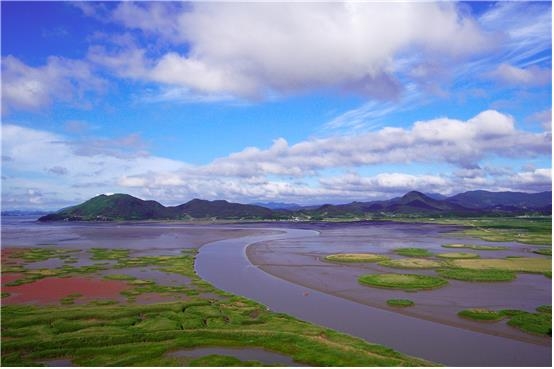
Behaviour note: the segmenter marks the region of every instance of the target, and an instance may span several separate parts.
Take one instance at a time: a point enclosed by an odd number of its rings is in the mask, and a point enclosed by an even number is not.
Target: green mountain
[[[147,201],[125,194],[114,194],[112,195],[99,195],[81,204],[63,209],[55,213],[41,217],[38,221],[46,221],[69,220],[76,221],[81,220],[85,221],[96,220],[142,220],[157,219],[161,220],[184,219],[203,219],[208,218],[231,219],[270,219],[281,214],[260,206],[231,203],[224,200],[211,201],[195,199],[181,205],[172,207],[165,207],[159,203],[151,200]]]
[[[186,203],[175,207],[174,208],[177,216],[180,217],[205,218],[218,218],[231,219],[235,218],[260,219],[267,219],[273,217],[273,211],[267,208],[255,205],[249,205],[233,203],[223,200],[219,200],[211,201],[198,199],[194,199]]]
[[[99,195],[79,205],[63,209],[55,213],[44,216],[38,219],[42,221],[67,220],[117,220],[121,219],[130,220],[159,219],[168,219],[173,218],[173,212],[159,203],[151,200],[145,201],[126,194],[115,194],[111,195]]]
[[[407,216],[470,216],[495,215],[551,214],[551,192],[544,192],[539,194],[477,191],[468,192],[444,199],[433,198],[420,192],[412,191],[403,196],[383,201],[359,202],[337,205],[328,204],[317,207],[308,207],[297,210],[271,209],[262,206],[233,203],[223,200],[211,201],[195,199],[178,206],[166,207],[155,201],[145,201],[126,194],[99,195],[79,205],[73,206],[39,218],[40,221],[75,220],[181,220],[197,219],[274,220],[278,219],[287,220],[298,219],[315,220],[329,218],[347,218],[400,215]]]

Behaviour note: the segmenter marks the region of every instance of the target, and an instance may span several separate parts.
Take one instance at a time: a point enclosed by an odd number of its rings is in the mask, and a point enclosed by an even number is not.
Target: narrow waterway
[[[551,348],[471,331],[378,309],[303,287],[275,277],[252,265],[246,255],[246,248],[251,244],[262,241],[313,236],[318,232],[298,229],[278,229],[284,233],[274,235],[254,236],[218,241],[207,244],[200,248],[195,267],[198,274],[204,279],[223,290],[250,298],[266,305],[274,311],[287,313],[304,320],[332,328],[365,339],[370,342],[382,344],[404,353],[451,366],[551,366]]]

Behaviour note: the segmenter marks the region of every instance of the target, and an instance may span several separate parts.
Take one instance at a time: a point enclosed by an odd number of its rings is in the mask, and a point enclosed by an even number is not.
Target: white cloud
[[[102,91],[107,83],[102,79],[94,75],[88,64],[82,61],[66,59],[59,57],[49,57],[45,65],[38,67],[30,67],[12,55],[2,58],[2,107],[4,112],[11,110],[35,110],[49,106],[55,100],[72,103],[79,104],[80,97],[91,91]]]
[[[140,137],[133,135],[114,140],[97,139],[75,142],[64,136],[45,131],[33,129],[11,124],[3,124],[2,129],[2,156],[10,159],[2,162],[2,171],[4,176],[2,192],[3,196],[12,197],[24,190],[29,189],[47,188],[52,198],[67,199],[90,197],[99,190],[116,192],[121,192],[126,188],[125,183],[119,183],[123,176],[131,177],[146,173],[153,168],[160,172],[175,172],[183,170],[188,167],[185,163],[165,158],[153,156],[143,152],[134,150],[142,145]]]
[[[121,75],[190,89],[193,94],[233,95],[249,99],[264,98],[274,93],[283,94],[323,87],[343,88],[355,93],[386,99],[395,99],[402,90],[395,76],[395,58],[411,48],[417,48],[424,54],[454,58],[484,50],[491,45],[492,40],[481,31],[474,20],[462,14],[453,3],[237,3],[191,3],[189,8],[166,3],[137,4],[129,3],[120,4],[111,16],[128,28],[140,29],[147,34],[154,34],[171,42],[186,45],[189,50],[185,53],[169,52],[157,59],[144,60],[145,51],[137,48],[111,54],[94,47],[90,54],[95,62],[108,66]]]
[[[442,162],[464,167],[474,167],[484,158],[493,156],[508,157],[531,157],[550,154],[551,148],[551,133],[533,133],[517,130],[511,117],[489,109],[466,121],[443,118],[415,123],[409,129],[388,127],[377,131],[357,135],[307,140],[291,146],[283,138],[276,140],[270,148],[264,150],[252,147],[224,158],[216,159],[210,164],[199,169],[202,173],[246,177],[267,173],[281,175],[303,176],[315,174],[317,170],[329,168],[345,168],[368,165],[379,165],[387,163],[432,163]]]
[[[531,66],[527,68],[520,68],[503,63],[496,68],[490,75],[501,82],[514,85],[523,86],[533,86],[548,85],[552,80],[552,73],[551,69],[543,68],[536,66]]]

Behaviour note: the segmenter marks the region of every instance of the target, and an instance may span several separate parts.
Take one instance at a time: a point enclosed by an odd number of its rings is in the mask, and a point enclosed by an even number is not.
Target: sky
[[[179,205],[194,198],[221,199],[242,203],[283,202],[302,204],[342,203],[391,198],[412,190],[449,195],[471,190],[539,192],[552,189],[552,15],[551,2],[293,2],[1,2],[2,209],[55,209],[79,203],[102,193],[125,193],[171,205]]]

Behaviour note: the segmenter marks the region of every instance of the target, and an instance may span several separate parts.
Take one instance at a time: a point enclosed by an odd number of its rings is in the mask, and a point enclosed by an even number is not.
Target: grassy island
[[[413,274],[370,274],[361,276],[357,279],[361,284],[375,287],[393,289],[399,289],[407,291],[415,291],[431,289],[442,287],[448,283],[444,278]]]

